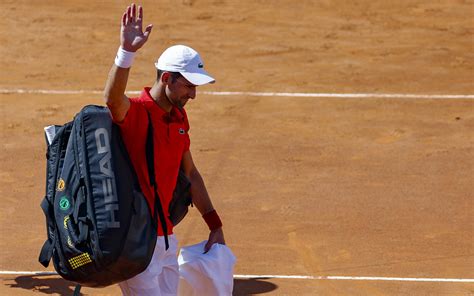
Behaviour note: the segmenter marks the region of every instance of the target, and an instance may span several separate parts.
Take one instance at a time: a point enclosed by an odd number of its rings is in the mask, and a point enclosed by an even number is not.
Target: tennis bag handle
[[[148,118],[149,122],[147,135],[146,146],[146,156],[149,176],[149,180],[150,184],[153,188],[154,194],[154,214],[155,222],[158,215],[162,227],[165,241],[165,249],[168,250],[169,246],[167,226],[165,217],[161,203],[160,198],[157,191],[157,186],[155,177],[154,160],[154,150],[153,127],[151,117],[149,112],[147,111]]]
[[[175,226],[185,217],[188,211],[188,206],[192,206],[191,183],[189,179],[185,174],[183,170],[179,169],[178,175],[175,188],[172,199],[170,202],[168,210],[171,223]],[[150,113],[147,111],[149,123],[146,147],[147,163],[150,179],[150,183],[154,189],[155,195],[155,199],[158,197],[155,178],[154,161],[154,157],[153,126]],[[163,211],[161,204],[154,208],[160,216],[160,222],[165,226],[166,220],[163,213],[162,218],[159,210]]]

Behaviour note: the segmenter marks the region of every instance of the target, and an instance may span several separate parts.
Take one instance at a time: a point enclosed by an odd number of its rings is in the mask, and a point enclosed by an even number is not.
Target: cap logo
[[[198,68],[202,68],[205,66],[201,63],[199,63],[198,66]]]

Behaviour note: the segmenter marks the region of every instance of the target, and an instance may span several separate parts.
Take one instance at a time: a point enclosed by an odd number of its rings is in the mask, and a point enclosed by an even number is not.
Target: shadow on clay
[[[27,276],[19,276],[12,279],[13,283],[6,284],[12,288],[19,288],[33,291],[46,294],[73,295],[76,284],[65,280],[56,276],[44,276],[31,275]],[[261,278],[257,279],[238,279],[234,280],[234,286],[233,295],[236,296],[263,294],[276,290],[278,286],[272,283],[265,281],[265,278]],[[83,295],[81,292],[79,295]]]
[[[74,291],[76,284],[65,280],[56,276],[44,276],[31,275],[27,276],[19,276],[13,279],[14,283],[6,284],[12,288],[20,288],[37,292],[47,294],[72,295]],[[79,295],[83,295],[81,292]]]
[[[272,283],[265,281],[268,278],[259,278],[257,279],[235,279],[234,284],[233,295],[236,296],[250,295],[261,294],[267,293],[277,289],[279,287]]]

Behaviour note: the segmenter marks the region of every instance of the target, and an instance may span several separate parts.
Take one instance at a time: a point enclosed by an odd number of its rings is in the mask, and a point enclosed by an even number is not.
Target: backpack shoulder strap
[[[151,115],[147,109],[148,121],[148,129],[146,143],[146,155],[149,178],[150,185],[153,187],[154,195],[154,217],[156,220],[157,214],[160,221],[161,226],[163,230],[164,237],[166,250],[169,248],[168,236],[166,220],[160,198],[158,194],[156,180],[155,176],[154,155],[154,141],[153,137],[154,135],[152,122]]]

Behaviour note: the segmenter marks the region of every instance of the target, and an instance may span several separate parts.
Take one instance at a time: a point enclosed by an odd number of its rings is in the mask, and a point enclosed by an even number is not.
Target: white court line
[[[217,96],[250,96],[273,97],[297,97],[320,98],[390,98],[394,99],[397,98],[420,99],[474,99],[474,95],[464,94],[401,94],[379,93],[300,93],[278,92],[228,92],[206,91],[201,92],[201,94]],[[0,89],[0,94],[47,94],[58,95],[62,94],[66,95],[71,94],[102,94],[104,91],[94,90],[58,90],[36,89]],[[142,91],[128,91],[127,94],[138,94]]]
[[[235,279],[293,279],[320,280],[347,280],[370,281],[397,281],[420,282],[446,282],[469,283],[474,283],[474,279],[465,279],[443,278],[413,278],[391,277],[371,277],[349,276],[314,276],[292,275],[234,275]],[[52,275],[57,275],[57,272],[23,271],[0,271],[0,275],[35,275],[39,276]]]
[[[36,275],[40,276],[47,275],[58,275],[57,272],[49,271],[39,272],[41,271],[0,271],[0,275]]]
[[[274,278],[281,279],[298,279],[321,280],[347,280],[370,281],[400,281],[423,282],[455,282],[474,283],[474,279],[465,279],[443,278],[413,278],[391,277],[371,277],[349,276],[302,276],[296,275],[292,276],[288,275],[234,275],[234,278],[240,278],[247,279],[245,278],[256,279]]]
[[[430,94],[393,94],[371,93],[292,93],[282,92],[284,93],[276,92],[205,92],[204,90],[203,94],[224,96],[239,95],[251,96],[278,97],[292,97],[333,98],[395,98],[438,99],[474,99],[474,95],[462,95]]]

